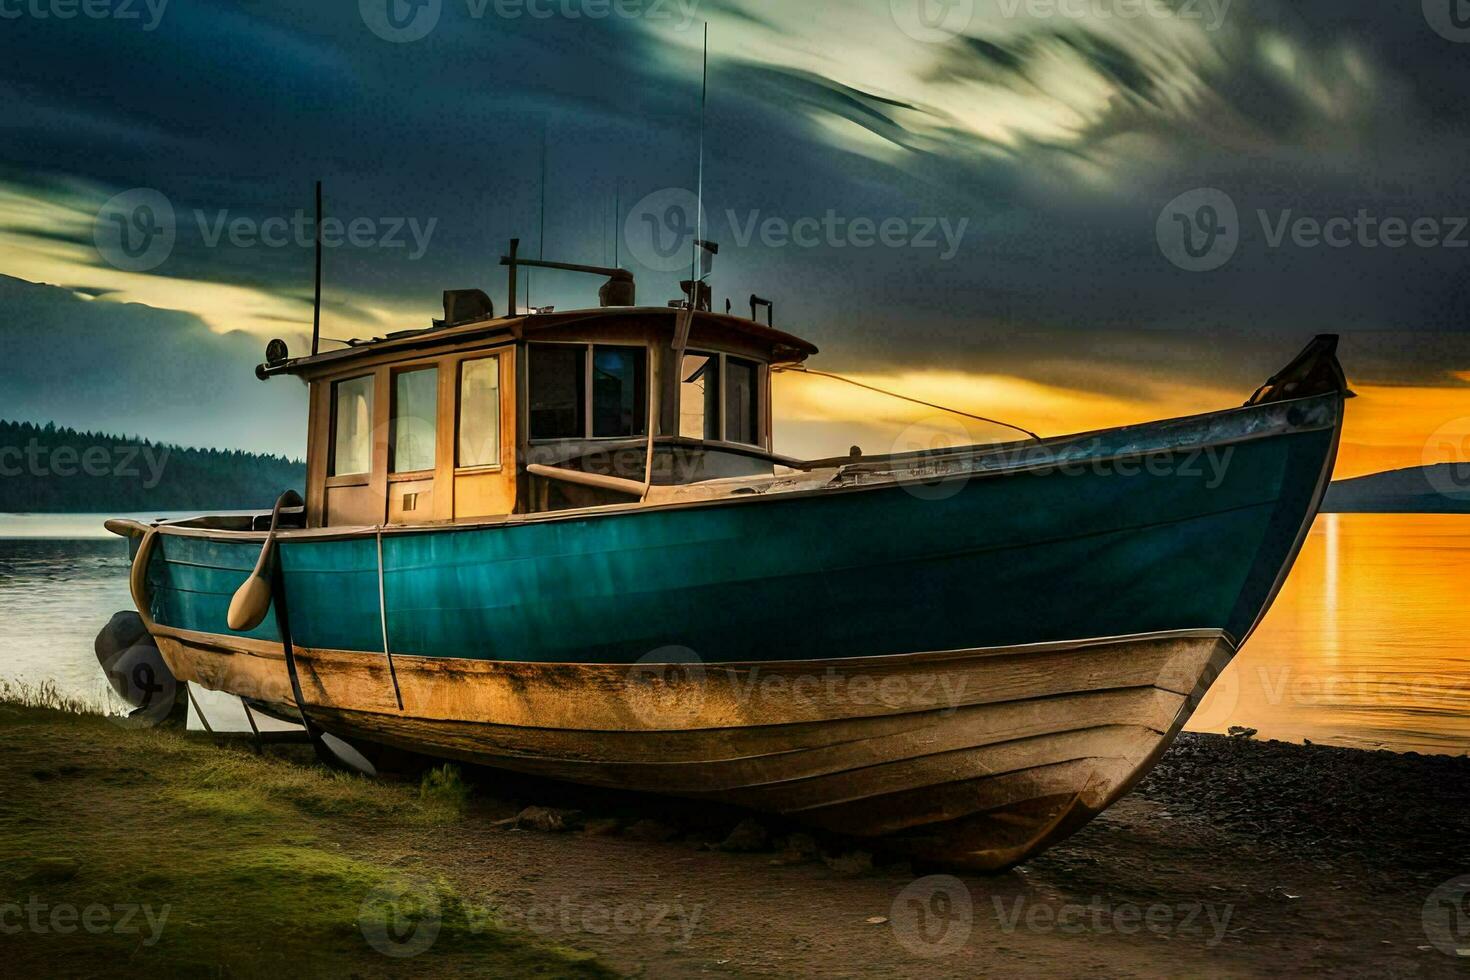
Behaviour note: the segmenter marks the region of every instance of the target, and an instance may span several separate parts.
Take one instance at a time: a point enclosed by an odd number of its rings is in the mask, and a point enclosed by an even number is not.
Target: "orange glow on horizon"
[[[1024,426],[1048,437],[1219,410],[1243,403],[1246,393],[1179,383],[1160,384],[1141,380],[1131,387],[1143,394],[1131,397],[1053,386],[1010,376],[969,374],[951,371],[909,371],[892,374],[852,374],[854,380],[911,397]],[[777,451],[808,458],[845,454],[855,444],[871,455],[1016,438],[1015,432],[915,405],[820,377],[781,374],[774,380]],[[1344,435],[1335,477],[1347,479],[1388,470],[1452,461],[1470,461],[1470,388],[1353,384],[1358,397],[1349,401]],[[1470,371],[1456,374],[1470,381]]]

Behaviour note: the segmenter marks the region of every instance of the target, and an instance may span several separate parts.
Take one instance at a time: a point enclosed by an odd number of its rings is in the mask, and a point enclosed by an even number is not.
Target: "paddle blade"
[[[237,632],[248,632],[258,627],[264,620],[270,608],[272,592],[269,580],[262,574],[257,573],[251,575],[235,594],[231,602],[227,616],[227,623],[230,630]]]

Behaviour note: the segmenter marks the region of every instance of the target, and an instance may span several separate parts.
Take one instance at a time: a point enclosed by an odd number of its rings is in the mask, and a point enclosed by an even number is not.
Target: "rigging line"
[[[1039,442],[1045,441],[1040,435],[1023,427],[999,420],[962,411],[879,388],[836,374],[803,367],[789,366],[772,366],[770,370],[774,373],[789,372],[812,375],[831,379],[884,395],[930,408],[987,423],[1001,426],[1022,433]]]

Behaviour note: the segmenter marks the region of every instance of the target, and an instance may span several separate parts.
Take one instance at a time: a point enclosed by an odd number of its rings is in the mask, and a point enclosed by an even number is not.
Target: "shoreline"
[[[475,789],[462,809],[436,810],[415,779],[341,777],[309,763],[303,747],[282,747],[257,758],[243,742],[168,731],[128,731],[100,718],[0,705],[0,746],[14,762],[0,777],[0,905],[32,891],[49,901],[114,893],[171,904],[180,927],[153,946],[129,945],[128,969],[155,976],[204,967],[243,976],[274,974],[284,965],[273,949],[333,949],[335,970],[306,955],[302,973],[386,975],[403,964],[370,948],[361,933],[356,904],[383,880],[428,882],[447,924],[413,969],[428,976],[449,975],[492,954],[563,974],[669,976],[973,976],[979,973],[1271,976],[1326,968],[1349,975],[1463,976],[1465,961],[1431,934],[1426,911],[1437,888],[1470,871],[1470,758],[1420,756],[1185,734],[1134,791],[1075,836],[1016,870],[989,877],[916,866],[873,843],[814,833],[788,821],[717,806],[584,788],[466,766],[462,778]],[[75,973],[105,966],[90,943],[26,934],[15,945],[17,965],[62,953]],[[62,882],[36,885],[37,864],[48,859],[79,860],[80,872]],[[269,931],[310,896],[326,896],[285,940]],[[915,909],[947,910],[951,926],[938,933],[918,927]],[[237,905],[277,905],[281,913],[240,920]],[[185,858],[200,847],[234,872]]]

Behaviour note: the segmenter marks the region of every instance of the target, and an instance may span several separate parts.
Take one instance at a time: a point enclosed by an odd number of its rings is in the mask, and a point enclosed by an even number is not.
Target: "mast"
[[[315,187],[316,221],[315,226],[315,278],[313,325],[311,353],[314,358],[319,353],[322,288],[323,258],[322,247],[323,193],[322,181],[316,180]]]

